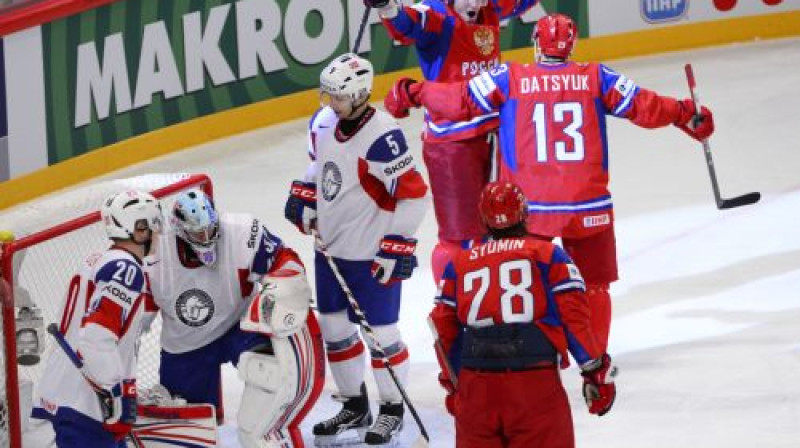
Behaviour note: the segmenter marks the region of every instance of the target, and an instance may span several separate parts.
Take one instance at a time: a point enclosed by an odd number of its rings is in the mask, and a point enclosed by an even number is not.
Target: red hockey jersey
[[[421,94],[423,104],[434,119],[461,120],[495,111],[500,114],[501,180],[510,180],[520,185],[529,201],[529,231],[546,236],[581,237],[595,233],[611,225],[613,219],[612,202],[608,187],[608,145],[606,133],[606,115],[625,118],[640,126],[650,128],[672,125],[681,112],[678,101],[637,86],[632,80],[604,65],[595,63],[583,64],[569,62],[558,64],[503,64],[466,82],[451,84],[426,83]]]
[[[462,250],[446,268],[440,284],[435,307],[431,315],[448,358],[454,367],[459,366],[458,341],[464,327],[478,328],[495,325],[529,323],[538,327],[561,355],[563,368],[569,364],[567,354],[568,350],[580,365],[594,359],[602,354],[591,330],[588,303],[583,293],[585,286],[578,270],[564,250],[548,241],[530,237],[493,240],[472,248]]]
[[[481,9],[477,22],[473,24],[465,22],[451,6],[437,0],[426,0],[412,6],[403,7],[395,18],[383,21],[390,35],[401,42],[415,44],[421,69],[426,80],[448,82],[466,80],[499,64],[500,60],[500,20],[520,15],[536,4],[538,0],[490,0],[488,6]],[[423,139],[432,142],[455,141],[476,137],[497,128],[497,112],[487,112],[463,121],[438,120],[425,116],[426,128]]]

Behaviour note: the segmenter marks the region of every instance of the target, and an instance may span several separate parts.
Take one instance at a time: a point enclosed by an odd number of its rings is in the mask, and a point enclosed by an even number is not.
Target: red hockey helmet
[[[480,196],[479,207],[481,217],[485,225],[491,229],[503,229],[511,227],[525,221],[527,214],[527,201],[520,187],[513,183],[509,182],[491,182],[485,186]]]
[[[571,53],[575,42],[578,36],[578,30],[575,24],[571,18],[562,14],[551,14],[543,17],[536,23],[533,34],[532,39],[541,54],[547,56],[562,59],[567,59]]]

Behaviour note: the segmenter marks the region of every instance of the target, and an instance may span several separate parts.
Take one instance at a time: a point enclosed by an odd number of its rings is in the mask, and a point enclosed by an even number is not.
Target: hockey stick
[[[353,48],[352,53],[358,54],[358,50],[366,27],[371,10],[372,7],[366,6],[360,23],[359,29]]]
[[[400,393],[402,398],[412,415],[421,433],[421,437],[416,440],[413,447],[418,448],[428,447],[429,437],[425,428],[416,410],[410,400],[403,386],[399,380],[375,334],[354,296],[338,268],[333,258],[328,251],[318,232],[314,229],[313,233],[318,245],[318,249],[326,259],[328,264],[344,293],[360,325],[364,330],[372,344],[374,351],[378,353],[381,358],[381,362],[387,370]]]
[[[189,424],[185,422],[174,421],[168,425],[158,425],[157,422],[145,424],[139,427],[132,427],[130,432],[124,437],[135,447],[146,447],[142,440],[152,439],[152,436],[158,436],[162,441],[171,442],[175,435],[178,435],[178,442],[184,443],[186,436],[176,431],[184,431],[193,437],[193,446],[202,447],[217,447],[216,432],[216,426],[205,428],[198,424]],[[83,362],[58,328],[58,324],[52,323],[47,326],[47,332],[53,336],[59,346],[97,395],[104,420],[112,414],[112,405],[101,395],[96,391],[101,390],[88,375]],[[175,420],[175,415],[180,415],[181,411],[174,408],[168,408],[161,410],[153,406],[144,406],[148,411],[144,417],[159,417],[158,413],[169,414],[168,418]],[[193,419],[198,419],[198,411],[193,410],[192,414],[186,418]],[[210,407],[211,421],[215,421],[213,407],[209,405],[204,405]],[[209,431],[213,431],[214,435],[212,440],[205,434]]]
[[[761,196],[759,192],[754,192],[731,198],[726,199],[721,197],[717,179],[709,141],[706,139],[702,141],[703,146],[717,208],[721,210],[748,205],[758,202]],[[694,102],[697,113],[695,120],[699,120],[699,115],[701,108],[699,97],[696,88],[695,78],[691,64],[685,64],[685,70],[688,84],[692,100]]]
[[[73,364],[79,371],[83,377],[94,391],[97,392],[99,387],[88,375],[83,362],[60,331],[57,323],[52,323],[47,326],[47,332],[51,334],[55,339],[59,346]],[[97,396],[100,404],[103,417],[105,419],[109,418],[112,414],[112,405],[108,403],[98,392]]]
[[[434,346],[435,350],[441,359],[444,365],[444,368],[449,379],[456,389],[458,386],[458,378],[455,371],[450,363],[440,339],[438,331],[431,316],[428,316],[428,324],[434,338]]]

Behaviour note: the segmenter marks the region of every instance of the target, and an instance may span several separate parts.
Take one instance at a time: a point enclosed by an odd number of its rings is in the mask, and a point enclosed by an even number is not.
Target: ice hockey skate
[[[373,422],[365,385],[361,385],[361,395],[353,397],[347,397],[334,395],[333,399],[343,403],[342,409],[333,417],[316,424],[312,430],[315,437],[314,446],[322,447],[362,446],[364,438],[364,434]]]
[[[364,442],[368,445],[375,445],[390,446],[395,439],[394,436],[403,428],[403,415],[404,411],[403,402],[397,403],[381,403],[378,415],[374,423],[365,434]]]

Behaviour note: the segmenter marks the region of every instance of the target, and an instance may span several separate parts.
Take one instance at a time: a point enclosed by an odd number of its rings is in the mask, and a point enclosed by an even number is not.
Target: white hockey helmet
[[[106,199],[101,207],[101,216],[108,238],[117,239],[132,240],[137,222],[144,220],[151,231],[160,233],[162,229],[163,218],[160,203],[149,193],[133,190],[129,190],[113,194]]]
[[[341,97],[348,97],[356,104],[365,101],[371,95],[374,72],[372,64],[367,60],[353,53],[347,53],[333,59],[322,71],[320,75],[320,94]]]
[[[202,190],[192,189],[182,193],[176,198],[172,212],[171,222],[176,231],[176,235],[189,244],[203,264],[210,266],[216,262],[216,242],[219,237],[219,216],[211,200]]]

